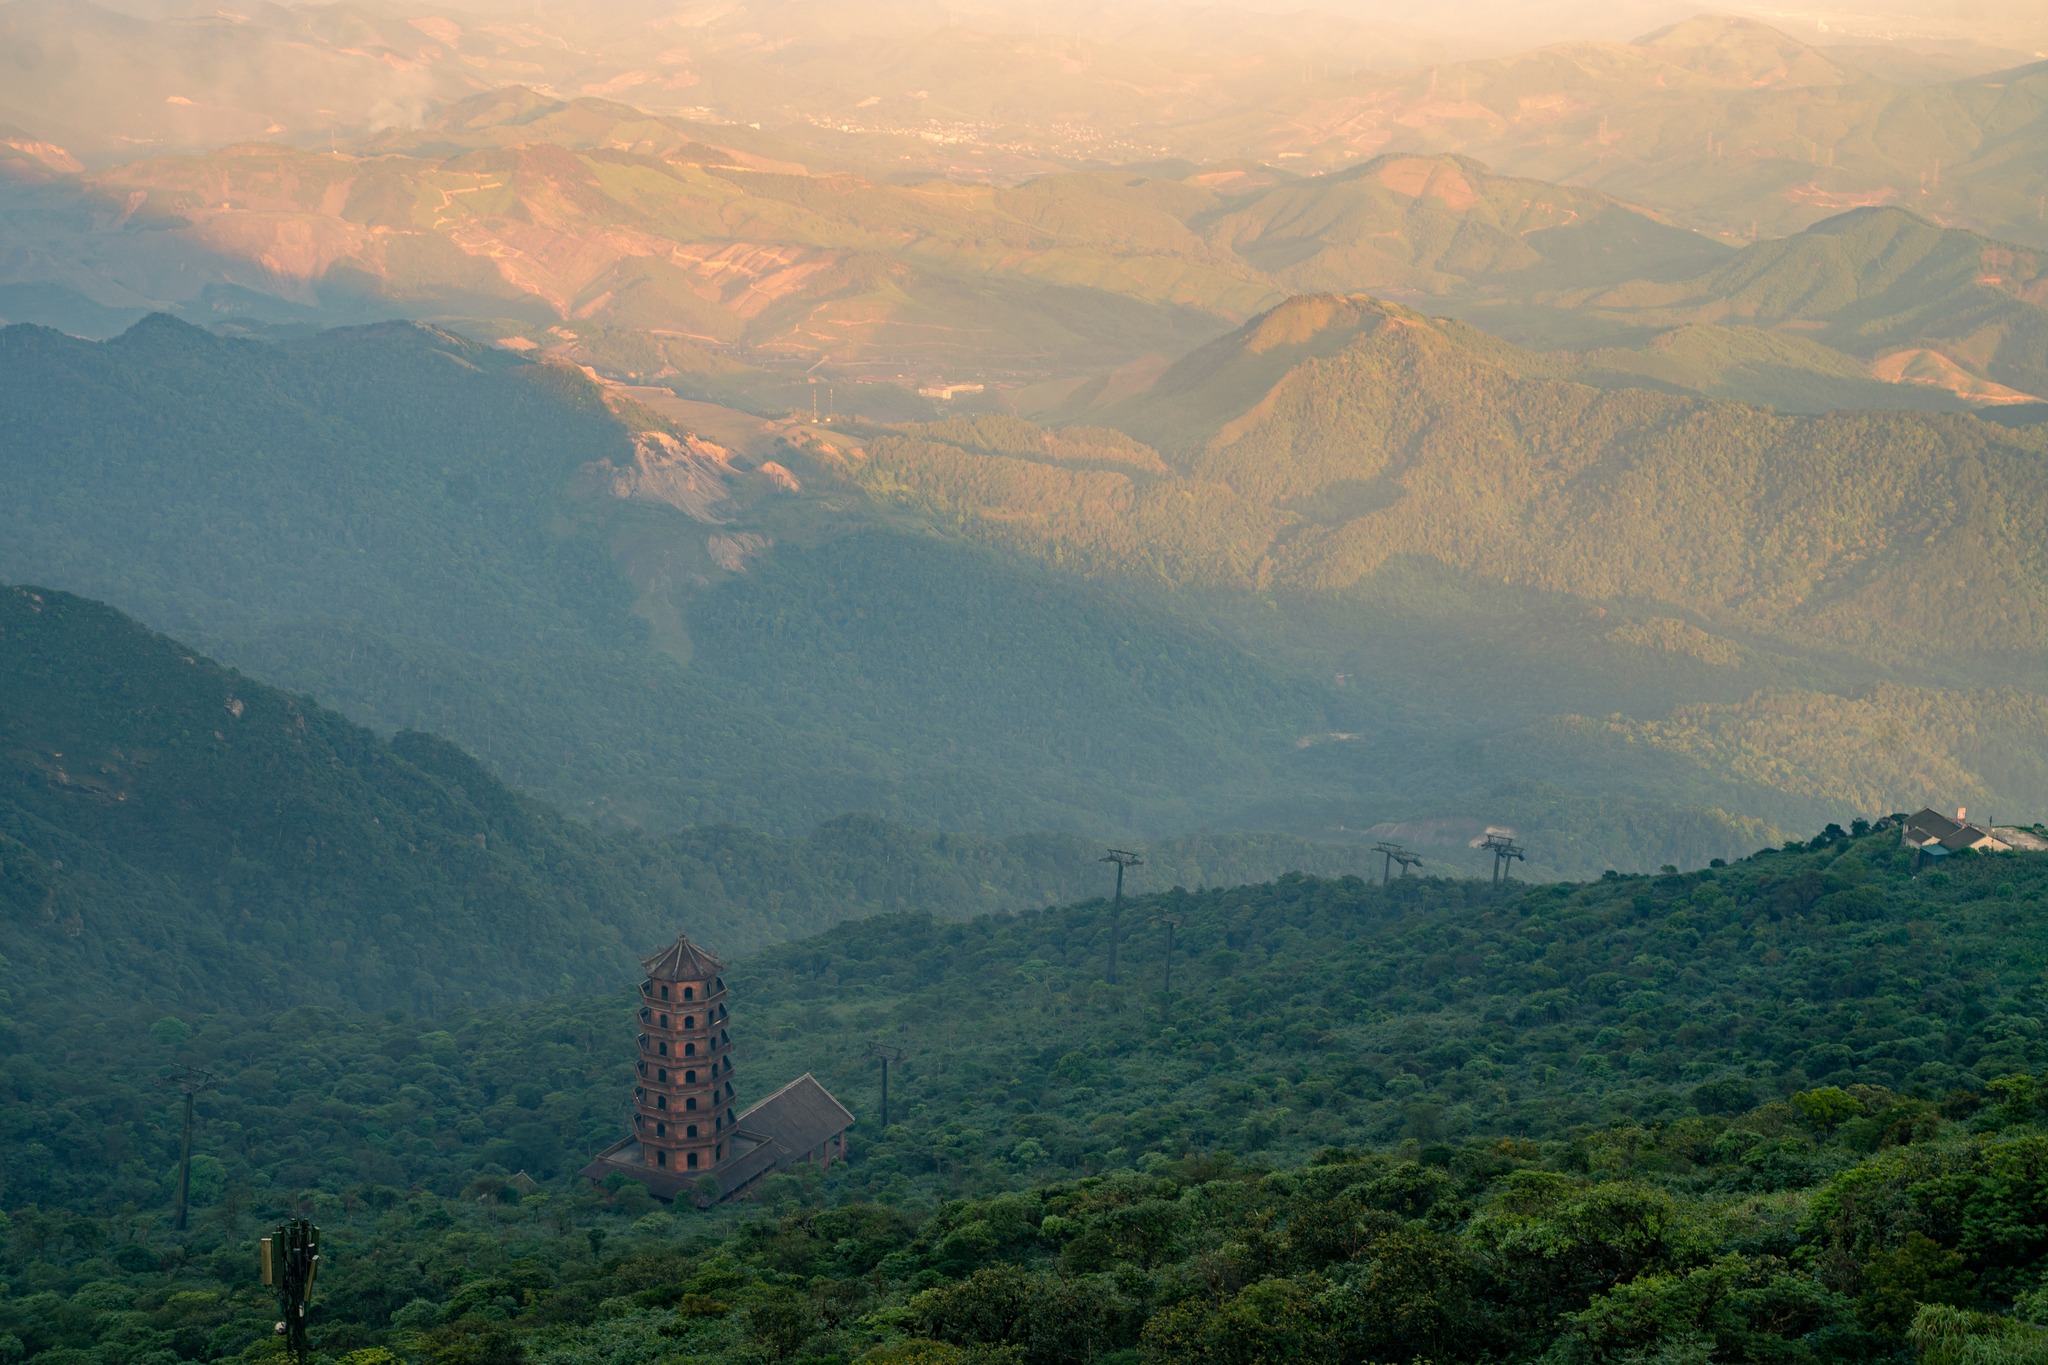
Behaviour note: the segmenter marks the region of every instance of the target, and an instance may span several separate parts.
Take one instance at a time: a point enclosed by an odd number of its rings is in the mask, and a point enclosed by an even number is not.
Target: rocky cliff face
[[[719,525],[728,521],[733,501],[730,479],[736,475],[731,450],[692,434],[675,435],[654,430],[635,435],[633,463],[624,469],[607,462],[591,467],[591,476],[606,494],[615,498],[659,503],[678,509],[698,521]]]

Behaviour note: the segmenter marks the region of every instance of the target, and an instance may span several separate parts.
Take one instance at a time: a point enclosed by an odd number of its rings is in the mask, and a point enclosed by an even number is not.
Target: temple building
[[[696,1197],[703,1176],[715,1177],[717,1199],[727,1199],[745,1191],[766,1175],[806,1161],[824,1165],[845,1155],[845,1136],[855,1117],[808,1073],[736,1115],[724,962],[680,934],[672,945],[644,961],[637,1020],[637,1055],[632,1132],[599,1154],[581,1174],[596,1183],[617,1172],[637,1181],[659,1198]]]

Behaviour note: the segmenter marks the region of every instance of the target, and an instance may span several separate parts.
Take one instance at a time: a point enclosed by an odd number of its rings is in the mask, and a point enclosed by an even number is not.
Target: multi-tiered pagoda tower
[[[829,1164],[846,1156],[846,1134],[855,1117],[807,1073],[736,1115],[723,961],[680,934],[670,946],[642,962],[644,973],[637,1012],[637,1056],[631,1133],[600,1152],[581,1174],[599,1185],[621,1176],[639,1183],[661,1199],[691,1198],[701,1205],[745,1193],[767,1175],[801,1163]]]
[[[640,985],[638,1082],[635,1088],[635,1132],[647,1165],[674,1171],[708,1171],[725,1161],[734,1094],[722,960],[679,935],[672,945],[642,963],[647,978]]]

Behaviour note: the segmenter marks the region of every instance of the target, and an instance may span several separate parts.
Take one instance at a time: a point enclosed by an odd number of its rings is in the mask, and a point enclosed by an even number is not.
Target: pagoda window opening
[[[695,1055],[697,1049],[695,1041],[684,1043],[684,1055]]]
[[[684,1078],[685,1084],[695,1084],[697,1077],[695,1070],[690,1070],[685,1072]]]
[[[698,1154],[694,1151],[687,1154],[687,1164],[689,1168],[694,1169],[698,1166]]]
[[[667,1041],[663,1041],[658,1044],[658,1048],[660,1055],[668,1055],[669,1047]]]
[[[640,1017],[644,1023],[650,1018],[650,1009],[643,1007],[640,1012]]]
[[[688,1126],[686,1134],[689,1138],[694,1138],[698,1136],[698,1126],[694,1124]]]
[[[694,999],[694,988],[689,986],[684,986],[684,1000],[690,1000]]]
[[[668,1155],[666,1151],[661,1150],[657,1150],[656,1154],[657,1158],[657,1165],[664,1167],[668,1166]]]
[[[717,1158],[721,1160],[723,1159],[724,1151],[724,1145],[722,1142],[717,1145],[716,1152]]]
[[[683,1023],[684,1029],[693,1029],[697,1026],[695,1016],[685,1016]]]
[[[666,1128],[665,1123],[657,1122],[656,1127],[656,1132],[657,1136],[665,1136],[666,1132]]]
[[[656,1105],[657,1109],[666,1110],[668,1107],[668,1096],[657,1096]]]
[[[664,1068],[658,1068],[658,1079],[663,1082],[668,1081],[668,1071]],[[644,1065],[642,1069],[644,1071]]]
[[[697,1098],[693,1096],[686,1098],[685,1107],[689,1110],[694,1110],[698,1108]]]
[[[670,1026],[670,1016],[664,1013],[660,1018],[660,1026],[666,1028]]]
[[[660,989],[660,997],[665,1000],[670,998],[670,987],[664,984]]]

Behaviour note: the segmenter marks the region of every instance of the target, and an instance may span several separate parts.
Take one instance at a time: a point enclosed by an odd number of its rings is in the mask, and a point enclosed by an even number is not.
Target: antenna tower
[[[293,1219],[279,1226],[272,1235],[260,1239],[260,1260],[263,1283],[274,1290],[283,1316],[276,1324],[276,1334],[282,1339],[285,1355],[295,1365],[306,1365],[311,1353],[307,1330],[307,1312],[319,1262],[319,1229],[307,1219]]]

